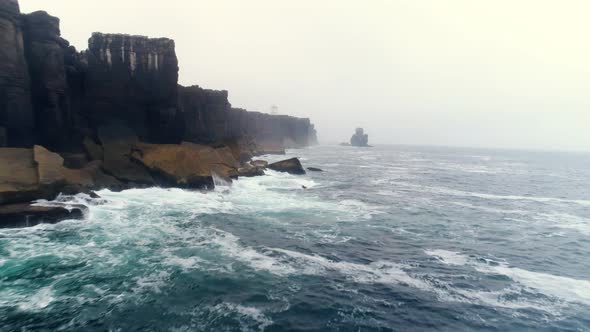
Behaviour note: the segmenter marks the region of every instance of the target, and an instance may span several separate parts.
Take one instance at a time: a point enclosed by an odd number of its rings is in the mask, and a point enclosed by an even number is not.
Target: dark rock
[[[104,158],[104,154],[102,146],[98,144],[91,139],[87,137],[86,137],[83,142],[84,149],[88,156],[91,160],[101,160],[101,162]]]
[[[184,139],[191,142],[208,143],[230,139],[236,139],[243,142],[248,141],[252,142],[255,146],[253,155],[272,154],[285,154],[284,149],[306,146],[317,143],[316,132],[309,119],[301,119],[283,115],[279,116],[255,112],[250,112],[240,109],[232,108],[228,100],[228,92],[204,89],[198,86],[185,87],[179,86],[179,101],[186,126]]]
[[[87,53],[88,69],[86,76],[86,89],[85,112],[91,124],[98,127],[116,122],[121,122],[133,129],[141,139],[148,142],[169,143],[179,143],[183,135],[183,119],[178,107],[178,62],[175,51],[174,40],[163,38],[153,39],[141,36],[133,36],[118,34],[108,34],[94,33],[89,41],[89,48]]]
[[[268,168],[277,171],[282,172],[286,172],[290,174],[299,175],[306,174],[305,170],[304,170],[300,161],[298,158],[292,158],[290,159],[281,161],[274,163],[268,165]]]
[[[28,227],[37,225],[41,223],[56,223],[64,220],[77,219],[83,219],[87,209],[84,205],[62,206],[63,205],[50,206],[38,206],[25,203],[23,204],[0,205],[0,228],[19,227]]]
[[[37,142],[51,149],[57,149],[70,143],[69,133],[71,132],[72,120],[68,98],[66,94],[67,90],[66,69],[64,60],[67,42],[60,37],[59,19],[51,16],[42,10],[27,15],[23,15],[25,50],[31,82],[32,101],[35,119],[35,133],[37,137]]]
[[[35,125],[31,100],[29,70],[26,62],[23,35],[23,30],[18,2],[13,0],[0,0],[0,126],[3,138],[0,146],[21,147],[30,147],[34,141],[33,129]]]
[[[99,199],[102,197],[96,193],[97,192],[91,191],[89,194],[90,197],[94,199]]]
[[[314,172],[325,172],[322,169],[313,167],[308,167],[307,170]]]
[[[131,160],[132,147],[139,143],[139,139],[131,129],[123,125],[117,124],[99,127],[98,134],[103,146],[103,162],[102,167],[106,173],[124,182],[130,182],[146,184],[155,184],[154,180],[148,171],[145,167]]]
[[[60,154],[64,160],[64,166],[68,168],[75,169],[81,169],[88,165],[89,161],[86,154],[84,153],[62,153]]]
[[[357,128],[355,133],[352,137],[350,141],[351,146],[362,147],[368,147],[368,135],[363,133],[365,132],[363,128]]]

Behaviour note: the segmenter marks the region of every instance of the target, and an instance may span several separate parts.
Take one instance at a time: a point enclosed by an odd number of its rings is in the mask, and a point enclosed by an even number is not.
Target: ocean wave
[[[441,187],[424,186],[410,183],[404,183],[400,182],[399,185],[414,191],[431,193],[441,195],[447,195],[463,197],[473,197],[490,200],[506,200],[527,201],[531,201],[543,203],[572,203],[590,207],[590,200],[578,199],[569,199],[549,197],[513,195],[501,195],[464,191]]]
[[[425,250],[426,254],[436,258],[443,263],[448,265],[469,266],[481,273],[501,275],[509,278],[527,288],[534,289],[543,294],[567,302],[578,302],[586,305],[590,305],[590,280],[577,279],[538,272],[534,272],[511,266],[505,262],[499,262],[491,260],[485,260],[485,264],[478,259],[456,252],[437,249],[439,250]]]
[[[590,235],[590,219],[571,214],[553,212],[555,213],[542,213],[538,214],[533,217],[536,221],[538,221],[546,223],[550,226],[565,229],[572,230],[580,233],[586,235]]]
[[[198,318],[196,324],[199,330],[211,330],[211,324],[222,319],[225,320],[229,319],[234,320],[239,324],[241,331],[255,331],[253,330],[263,331],[274,323],[260,308],[227,302],[223,302],[218,304],[205,306],[195,309],[192,316]],[[177,329],[175,331],[193,331],[195,326],[185,328]]]

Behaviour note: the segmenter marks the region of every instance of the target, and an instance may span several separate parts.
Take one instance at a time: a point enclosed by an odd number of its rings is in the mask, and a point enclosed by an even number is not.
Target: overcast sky
[[[590,0],[504,0],[488,1],[466,0],[306,0],[288,1],[266,0],[169,0],[163,1],[129,0],[20,0],[22,12],[30,12],[41,9],[61,18],[62,35],[79,49],[85,49],[90,35],[93,31],[137,34],[175,39],[180,65],[180,84],[196,84],[208,88],[229,90],[232,106],[268,112],[272,104],[278,105],[279,113],[312,118],[323,142],[348,141],[356,126],[364,126],[372,143],[423,144],[548,149],[590,149]]]

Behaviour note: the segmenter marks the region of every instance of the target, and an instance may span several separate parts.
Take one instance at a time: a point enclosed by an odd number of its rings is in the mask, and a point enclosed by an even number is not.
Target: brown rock
[[[298,158],[292,158],[290,159],[281,161],[268,165],[268,168],[277,171],[282,172],[286,172],[290,174],[298,175],[307,174],[303,168],[301,163]]]
[[[27,202],[39,198],[39,191],[37,170],[33,155],[32,149],[6,148],[0,148],[0,204],[16,203],[21,202]]]
[[[39,179],[39,184],[43,186],[55,185],[60,183],[65,185],[65,177],[64,173],[65,169],[63,166],[63,158],[59,154],[51,152],[43,147],[41,146],[35,145],[33,149],[34,153],[34,159],[37,164],[37,168]]]
[[[254,166],[250,164],[245,164],[244,167],[240,167],[238,170],[238,175],[244,177],[249,177],[260,176],[265,175],[264,168],[265,167],[260,167]]]
[[[252,166],[264,168],[268,167],[269,163],[267,161],[263,160],[254,160],[249,163],[252,165]]]
[[[167,185],[174,185],[184,187],[198,187],[211,186],[213,182],[212,177],[213,173],[227,179],[237,176],[236,162],[232,155],[231,150],[227,148],[217,149],[207,146],[190,143],[185,143],[179,145],[161,144],[151,144],[139,143],[133,149],[132,158],[152,171],[152,174]]]

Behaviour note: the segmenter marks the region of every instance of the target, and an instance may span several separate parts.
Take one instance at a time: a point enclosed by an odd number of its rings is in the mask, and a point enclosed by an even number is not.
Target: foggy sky
[[[288,1],[266,0],[100,0],[20,0],[21,10],[26,13],[41,9],[61,18],[62,35],[79,49],[86,49],[91,32],[142,34],[152,37],[169,37],[176,41],[181,84],[229,90],[232,105],[254,111],[269,111],[271,104],[278,105],[280,113],[312,118],[323,142],[348,141],[356,126],[363,126],[370,136],[371,143],[452,145],[459,146],[549,149],[590,149],[590,1],[498,0],[494,1],[440,0],[308,0]]]

